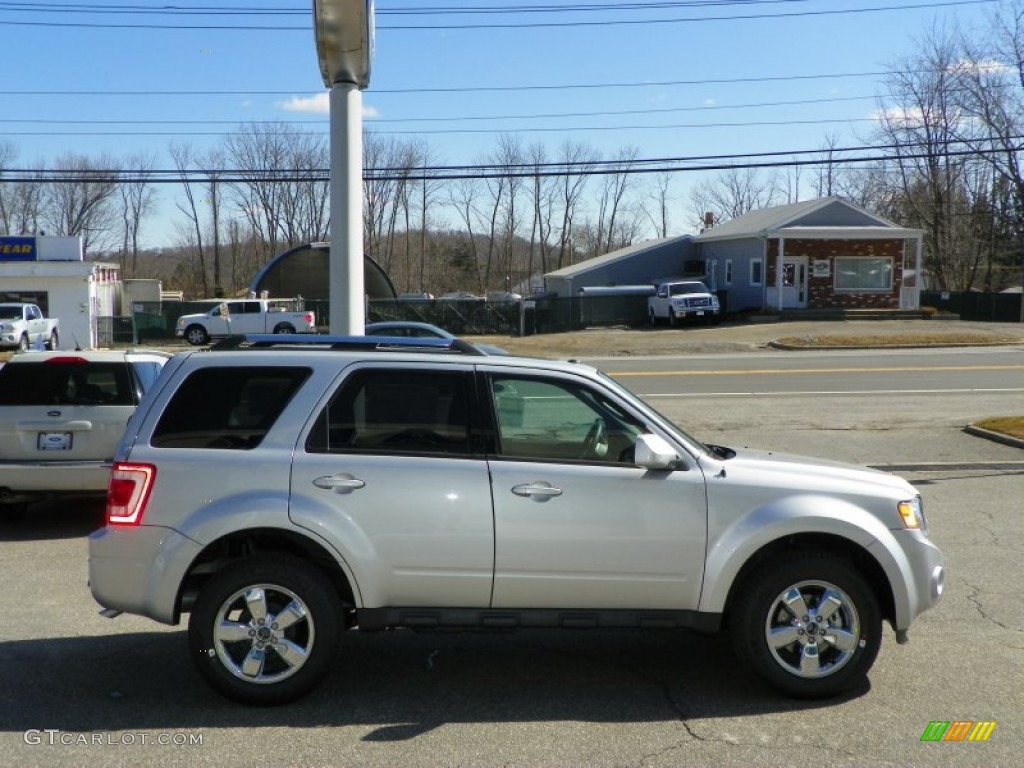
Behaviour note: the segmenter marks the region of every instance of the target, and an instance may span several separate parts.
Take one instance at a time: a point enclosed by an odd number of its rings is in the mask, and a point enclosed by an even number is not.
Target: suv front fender
[[[903,630],[919,612],[922,601],[919,595],[910,561],[894,532],[890,530],[874,515],[849,502],[821,496],[806,495],[781,499],[761,507],[736,520],[708,543],[704,580],[699,608],[701,612],[720,613],[725,612],[730,593],[743,567],[766,548],[788,538],[806,535],[837,537],[855,545],[878,564],[885,575],[894,606],[894,627]]]

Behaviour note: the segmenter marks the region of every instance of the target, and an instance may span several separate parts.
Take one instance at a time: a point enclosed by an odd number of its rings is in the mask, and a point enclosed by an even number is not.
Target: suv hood
[[[776,486],[808,490],[828,489],[835,493],[838,484],[844,486],[857,485],[862,493],[866,486],[874,486],[884,493],[902,499],[914,497],[918,493],[907,481],[897,475],[863,466],[816,458],[743,448],[735,449],[735,455],[728,459],[701,457],[701,466],[706,472],[711,464],[726,471],[727,475],[734,472],[742,474],[767,472],[774,476]]]

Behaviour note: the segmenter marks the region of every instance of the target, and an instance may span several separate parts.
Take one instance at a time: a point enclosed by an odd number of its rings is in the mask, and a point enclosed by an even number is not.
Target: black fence
[[[965,292],[921,292],[920,305],[933,307],[939,310],[957,314],[964,320],[999,322],[1021,322],[1022,294]]]

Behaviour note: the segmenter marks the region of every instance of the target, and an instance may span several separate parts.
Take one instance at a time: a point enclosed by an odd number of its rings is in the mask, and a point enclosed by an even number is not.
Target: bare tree
[[[150,183],[156,161],[153,156],[140,153],[126,157],[126,163],[129,167],[130,180],[123,179],[119,185],[121,200],[122,239],[121,256],[122,273],[135,275],[138,267],[139,237],[142,221],[153,209],[154,191]],[[130,252],[130,262],[128,258]],[[128,267],[130,263],[130,273]]]
[[[968,230],[957,217],[965,202],[962,184],[964,159],[950,152],[950,145],[957,137],[962,111],[957,101],[955,72],[960,60],[958,47],[949,35],[935,29],[920,41],[917,55],[896,63],[887,79],[887,97],[880,105],[879,138],[889,146],[901,180],[904,221],[922,226],[925,230],[923,243],[925,264],[942,289],[967,289],[956,281],[952,263],[964,253],[963,239]]]
[[[558,189],[557,180],[553,177],[543,174],[542,169],[546,168],[547,156],[545,147],[538,142],[526,149],[526,161],[533,167],[533,174],[530,180],[530,192],[532,207],[531,230],[526,272],[528,277],[532,276],[534,266],[533,257],[536,250],[538,254],[541,273],[547,272],[552,247],[550,239],[553,228],[553,218]]]
[[[43,194],[45,187],[43,179],[44,174],[42,161],[36,163],[37,168],[29,174],[36,180],[12,182],[4,181],[4,177],[18,156],[16,145],[9,140],[0,140],[0,231],[10,234],[31,234],[39,231],[42,214]]]
[[[711,212],[717,221],[724,221],[739,217],[751,211],[770,206],[775,203],[776,191],[771,181],[764,179],[757,168],[735,168],[723,171],[714,178],[698,184],[691,192],[691,198],[698,220],[703,221],[705,212]]]
[[[189,220],[194,239],[190,238],[190,244],[194,247],[197,260],[198,285],[202,288],[202,296],[209,296],[209,284],[203,242],[203,221],[200,215],[201,204],[198,199],[190,175],[197,156],[195,151],[191,145],[171,143],[169,152],[177,170],[185,197],[185,204],[176,199],[175,205]]]
[[[103,249],[103,239],[113,231],[116,212],[111,204],[118,191],[115,168],[118,164],[109,156],[100,156],[94,160],[74,153],[64,153],[56,159],[56,169],[63,179],[48,182],[44,191],[42,220],[48,230],[55,235],[82,237],[84,250],[88,251],[92,248]]]
[[[593,241],[589,249],[591,257],[596,256],[626,245],[619,229],[621,225],[619,218],[623,212],[624,201],[632,176],[629,171],[633,166],[639,153],[637,147],[627,147],[620,150],[616,158],[617,165],[613,173],[603,174],[601,178],[601,188],[598,194],[596,220],[594,226]]]
[[[1012,208],[995,204],[992,211],[997,215],[1009,216],[996,229],[1013,228],[1016,245],[1011,256],[1000,259],[1000,267],[1018,270],[1019,280],[1024,283],[1024,169],[1021,164],[1020,138],[1024,130],[1024,4],[1020,0],[1004,3],[993,20],[991,32],[981,44],[962,39],[962,58],[955,71],[959,92],[958,103],[965,113],[961,126],[961,137],[974,151],[979,160],[989,165],[993,173],[993,202],[1003,197],[996,190],[1012,193]],[[1024,321],[1024,303],[1022,303],[1020,320]]]
[[[646,205],[642,210],[654,228],[656,237],[661,238],[667,237],[670,223],[669,211],[670,203],[673,199],[669,193],[673,176],[670,172],[661,171],[654,177],[653,192],[648,195],[648,199],[654,203],[654,214]]]
[[[557,263],[556,270],[575,260],[575,248],[573,243],[574,225],[578,210],[589,176],[583,169],[598,159],[597,153],[585,144],[575,144],[567,142],[562,145],[559,161],[564,164],[565,173],[561,180],[559,198],[561,209],[561,224],[558,242]]]
[[[836,150],[838,143],[838,135],[829,133],[825,138],[822,148],[823,162],[818,168],[817,176],[815,180],[815,197],[831,197],[838,195],[838,183],[839,167],[836,161]]]

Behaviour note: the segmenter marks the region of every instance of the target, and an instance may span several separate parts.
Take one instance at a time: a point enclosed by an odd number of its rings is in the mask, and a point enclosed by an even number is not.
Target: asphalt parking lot
[[[1020,688],[1024,678],[1024,614],[1019,587],[1019,553],[1024,542],[1019,505],[1022,472],[997,468],[908,473],[925,495],[934,537],[945,552],[950,578],[944,601],[914,624],[909,645],[898,647],[888,632],[868,687],[838,701],[805,703],[779,699],[737,670],[728,642],[681,632],[386,633],[349,636],[332,677],[310,697],[282,709],[248,709],[226,702],[207,689],[189,663],[183,631],[126,615],[112,621],[99,617],[87,591],[86,538],[98,508],[43,508],[30,523],[2,528],[5,640],[0,646],[0,765],[248,765],[256,754],[269,764],[402,766],[409,765],[790,765],[802,760],[818,765],[1016,765],[1024,742]],[[920,736],[934,720],[996,721],[997,725],[987,743],[921,743]]]

